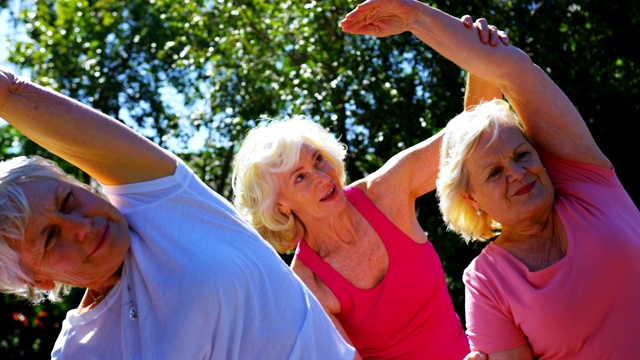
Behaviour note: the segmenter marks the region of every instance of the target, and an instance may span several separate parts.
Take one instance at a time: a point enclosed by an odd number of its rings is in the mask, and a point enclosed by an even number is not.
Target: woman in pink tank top
[[[417,198],[435,189],[441,133],[397,154],[379,170],[345,187],[344,162],[346,147],[319,125],[302,116],[262,124],[248,133],[235,159],[233,180],[234,202],[240,212],[276,250],[282,253],[297,249],[291,267],[317,297],[345,339],[354,345],[358,352],[357,358],[462,360],[469,352],[468,340],[450,299],[440,260],[416,218],[415,203]],[[468,105],[481,99],[501,96],[500,89],[470,75],[466,100]],[[476,33],[476,41],[483,46],[480,38],[493,45],[499,40],[509,42],[505,35],[493,29],[483,28]],[[465,30],[459,19],[456,25]]]

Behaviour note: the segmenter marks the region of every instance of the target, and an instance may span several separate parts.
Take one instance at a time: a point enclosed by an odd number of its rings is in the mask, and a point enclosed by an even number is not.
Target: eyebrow
[[[526,141],[522,141],[512,149],[511,154],[514,154],[523,148],[524,147],[531,146],[533,145]],[[485,165],[482,166],[481,171],[484,174],[487,169],[491,169],[487,171],[491,171],[494,167],[496,162],[492,162],[492,163]]]
[[[309,146],[310,148],[314,150],[310,158],[315,158],[320,151],[321,150],[317,149],[314,147]],[[298,172],[302,167],[303,166],[298,166],[300,167],[294,168],[291,172],[290,170],[289,177],[290,177],[294,176],[296,172]]]

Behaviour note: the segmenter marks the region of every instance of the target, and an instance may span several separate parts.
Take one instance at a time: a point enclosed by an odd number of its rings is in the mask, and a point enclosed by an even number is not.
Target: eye
[[[498,178],[501,174],[502,172],[502,168],[496,168],[492,170],[491,170],[488,176],[488,179],[491,180]]]
[[[531,152],[529,151],[522,151],[517,153],[515,158],[516,158],[517,161],[524,161],[528,160],[531,154]]]
[[[304,173],[300,173],[296,175],[294,179],[294,182],[297,183],[301,182],[306,177]]]
[[[71,192],[70,190],[63,198],[61,203],[60,204],[60,211],[64,213],[67,213],[71,211],[73,207],[73,199],[74,199],[72,190]]]
[[[47,251],[51,249],[55,243],[55,240],[59,232],[59,228],[57,226],[53,226],[46,232],[45,245],[45,251]]]
[[[315,160],[316,165],[319,164],[323,163],[325,159],[323,155],[322,154],[318,154]]]

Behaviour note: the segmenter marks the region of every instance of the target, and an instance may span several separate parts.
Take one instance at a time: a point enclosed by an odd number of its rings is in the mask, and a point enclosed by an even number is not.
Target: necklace
[[[92,302],[85,307],[84,306],[85,311],[87,311],[95,307],[108,295],[111,290],[112,289],[110,289],[104,293],[97,296],[93,296],[93,290],[89,289],[87,289],[87,293],[88,293],[92,300]]]
[[[129,306],[130,304],[129,316],[130,320],[135,321],[138,319],[138,311],[133,302],[133,298],[129,284],[127,284],[127,288],[129,295],[130,299]]]
[[[106,292],[96,297],[94,297],[92,291],[90,290],[88,290],[89,294],[93,300],[92,304],[93,304],[104,298],[108,293],[109,292]]]

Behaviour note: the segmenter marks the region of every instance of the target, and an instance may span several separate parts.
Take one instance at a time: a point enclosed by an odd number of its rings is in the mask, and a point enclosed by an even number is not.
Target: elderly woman
[[[525,53],[512,46],[485,47],[477,43],[475,31],[458,27],[456,19],[416,0],[374,1],[363,4],[343,22],[343,28],[350,32],[383,36],[410,30],[433,48],[468,71],[500,86],[509,102],[495,99],[453,119],[445,129],[437,185],[440,208],[447,225],[468,240],[493,240],[465,271],[467,328],[472,350],[483,350],[492,359],[637,359],[640,315],[640,213],[616,177],[612,164],[599,149],[581,116],[567,97]],[[486,27],[486,20],[480,19],[477,26]],[[466,16],[465,21],[470,26],[472,19]]]
[[[440,260],[416,218],[415,207],[416,198],[435,189],[441,133],[396,155],[374,173],[345,187],[344,160],[347,148],[322,127],[310,120],[297,117],[292,119],[274,121],[250,130],[235,158],[233,181],[234,203],[244,217],[281,253],[297,249],[291,267],[315,294],[345,338],[351,342],[363,358],[392,359],[463,359],[469,352],[468,341],[450,298]],[[466,98],[475,101],[502,95],[497,87],[483,85],[481,79],[470,76]],[[484,29],[480,34],[486,42],[509,41],[504,34]]]
[[[189,359],[352,359],[355,351],[341,337],[315,298],[260,236],[239,217],[233,206],[201,182],[182,161],[115,120],[62,95],[19,78],[0,68],[0,116],[27,136],[85,171],[101,183],[109,201],[67,175],[51,161],[36,157],[20,157],[0,163],[0,289],[37,300],[47,296],[54,300],[70,286],[87,288],[79,307],[68,312],[51,358],[68,359],[102,358]]]

